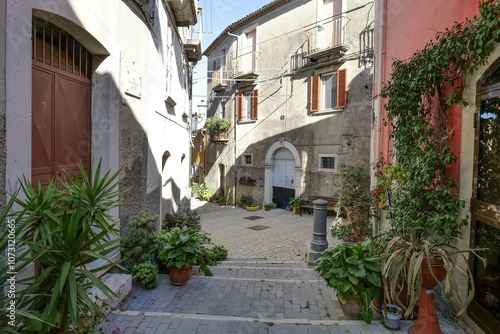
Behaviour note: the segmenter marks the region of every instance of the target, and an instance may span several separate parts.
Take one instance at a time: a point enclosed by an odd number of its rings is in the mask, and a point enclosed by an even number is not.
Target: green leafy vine
[[[463,76],[472,74],[481,66],[487,64],[487,59],[500,41],[500,7],[495,0],[485,0],[479,4],[479,15],[472,20],[467,19],[464,23],[455,23],[451,28],[437,34],[435,39],[427,44],[424,49],[417,52],[409,59],[404,61],[398,60],[393,62],[391,78],[384,87],[382,96],[389,99],[385,105],[388,114],[384,125],[390,125],[390,135],[394,143],[392,155],[401,165],[408,177],[398,179],[398,191],[390,198],[394,201],[393,216],[397,233],[402,233],[404,237],[409,231],[406,227],[412,227],[418,239],[436,239],[449,241],[460,234],[461,227],[467,224],[467,220],[459,217],[459,208],[464,207],[465,202],[459,199],[456,180],[451,176],[449,167],[458,159],[452,151],[449,142],[454,133],[450,118],[453,111],[452,106],[467,106],[468,102],[463,95],[464,86]]]

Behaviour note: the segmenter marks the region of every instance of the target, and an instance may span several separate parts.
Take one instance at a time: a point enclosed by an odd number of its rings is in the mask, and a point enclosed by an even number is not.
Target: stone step
[[[100,280],[108,287],[117,295],[116,297],[112,296],[112,298],[107,297],[101,290],[95,287],[90,290],[91,295],[91,299],[97,303],[104,314],[108,314],[112,308],[116,308],[126,297],[130,296],[131,291],[132,287],[132,278],[130,274],[108,273],[100,277]]]
[[[260,266],[243,266],[223,265],[219,265],[215,267],[209,267],[215,277],[225,277],[233,279],[238,278],[246,278],[258,280],[262,279],[269,280],[294,280],[299,281],[303,280],[307,281],[312,280],[318,280],[315,272],[307,268],[279,267],[274,267],[270,266],[266,267]]]
[[[241,261],[235,260],[225,260],[218,263],[218,266],[246,267],[271,268],[286,268],[307,269],[311,269],[305,262],[287,261],[262,260],[258,261],[240,260]]]

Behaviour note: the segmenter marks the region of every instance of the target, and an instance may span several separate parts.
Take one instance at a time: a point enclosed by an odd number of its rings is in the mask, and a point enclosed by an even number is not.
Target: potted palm
[[[185,285],[188,281],[193,265],[200,265],[200,269],[208,276],[213,275],[207,265],[215,262],[212,259],[213,254],[206,246],[210,245],[210,240],[207,234],[200,231],[183,226],[182,228],[176,227],[169,230],[162,230],[157,233],[160,250],[158,253],[158,259],[163,262],[169,270],[172,285]]]
[[[301,206],[305,204],[307,202],[300,196],[295,196],[297,197],[290,198],[289,201],[289,205],[292,210],[293,210],[295,214],[300,214],[301,212]]]
[[[355,242],[347,241],[333,246],[324,251],[322,255],[317,261],[318,265],[315,270],[318,271],[318,275],[326,281],[328,286],[335,289],[344,315],[349,319],[359,319],[363,318],[369,324],[373,317],[373,311],[370,306],[371,299],[377,297],[382,283],[380,276],[381,269],[379,258],[375,253],[375,249],[373,241],[368,240]]]

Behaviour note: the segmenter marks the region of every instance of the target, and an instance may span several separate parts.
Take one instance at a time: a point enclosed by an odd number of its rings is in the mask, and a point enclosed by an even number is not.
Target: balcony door
[[[243,72],[246,73],[255,72],[256,62],[256,50],[257,44],[256,37],[256,29],[251,30],[245,33],[245,40],[243,54],[242,52],[243,58]]]
[[[489,252],[483,255],[487,258],[487,265],[485,269],[478,261],[470,260],[474,276],[476,291],[474,299],[469,308],[469,314],[487,333],[500,333],[500,67],[488,72],[478,85],[477,105],[478,107],[475,122],[475,143],[473,196],[471,200],[472,216],[471,242],[472,246],[482,248],[489,248]]]

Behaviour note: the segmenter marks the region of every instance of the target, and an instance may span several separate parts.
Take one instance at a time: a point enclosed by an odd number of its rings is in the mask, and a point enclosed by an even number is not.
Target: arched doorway
[[[46,185],[50,179],[56,175],[61,175],[63,170],[72,175],[78,174],[79,170],[78,163],[82,162],[86,172],[90,173],[91,155],[91,90],[92,56],[84,46],[70,34],[56,26],[40,18],[33,17],[32,60],[32,183],[40,181],[42,185]]]
[[[281,148],[274,154],[273,187],[273,202],[277,203],[277,207],[284,209],[288,206],[289,200],[290,198],[295,196],[295,160],[293,154],[286,148]]]
[[[471,203],[472,222],[471,231],[471,247],[489,248],[489,253],[481,254],[487,258],[487,268],[483,267],[477,260],[472,262],[472,267],[476,289],[475,297],[469,307],[469,315],[487,331],[493,333],[500,333],[500,180],[500,58],[490,68],[479,81],[477,86],[475,133],[473,192]]]

